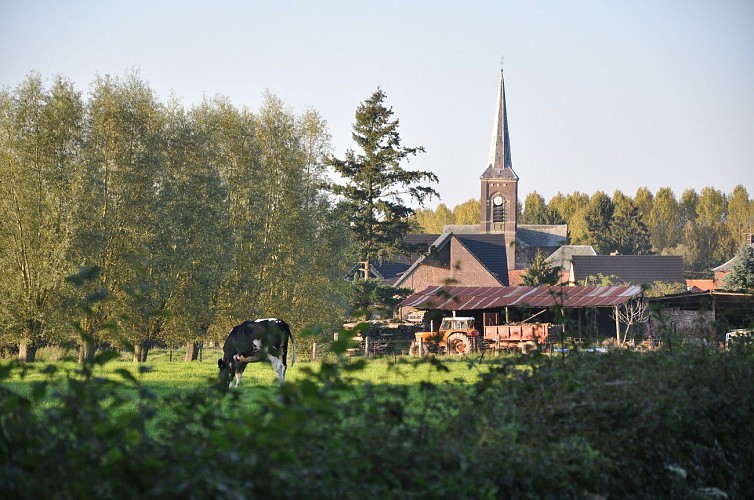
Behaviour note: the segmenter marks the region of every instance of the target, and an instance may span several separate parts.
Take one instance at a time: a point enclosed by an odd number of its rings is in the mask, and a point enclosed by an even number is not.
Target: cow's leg
[[[244,371],[246,367],[246,363],[241,363],[241,365],[236,369],[235,376],[235,387],[239,387],[242,377]]]
[[[277,374],[279,383],[281,384],[284,382],[286,370],[286,366],[281,359],[281,358],[268,354],[268,358],[270,361]]]

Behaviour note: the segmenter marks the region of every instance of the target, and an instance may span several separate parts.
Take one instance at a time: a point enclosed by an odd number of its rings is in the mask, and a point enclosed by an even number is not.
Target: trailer
[[[541,346],[545,345],[550,337],[553,325],[549,323],[520,323],[518,324],[488,325],[484,327],[483,339],[487,348],[498,350],[511,349],[518,349],[525,353],[535,350]]]

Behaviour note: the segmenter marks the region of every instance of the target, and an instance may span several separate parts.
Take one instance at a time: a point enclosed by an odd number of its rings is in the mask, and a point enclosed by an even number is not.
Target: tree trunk
[[[79,363],[82,363],[86,361],[93,361],[94,359],[96,349],[95,344],[93,340],[84,340],[80,343],[79,354]]]
[[[186,345],[186,354],[184,360],[184,362],[196,361],[198,358],[201,345],[199,342],[188,342]]]
[[[38,349],[38,346],[29,345],[28,341],[23,340],[19,344],[19,351],[18,358],[19,362],[24,363],[30,363],[35,362],[36,353]]]
[[[141,342],[135,346],[133,358],[133,363],[146,363],[149,349],[149,344],[146,342]]]

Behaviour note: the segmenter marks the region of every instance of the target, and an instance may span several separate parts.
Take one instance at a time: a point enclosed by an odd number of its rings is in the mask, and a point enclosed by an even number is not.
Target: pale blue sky
[[[622,190],[632,196],[638,187],[671,187],[679,198],[683,189],[713,186],[727,193],[742,183],[754,198],[754,2],[750,0],[620,1],[120,1],[30,1],[0,0],[0,86],[16,87],[32,69],[49,78],[58,73],[71,78],[85,94],[98,73],[120,75],[135,67],[163,101],[173,92],[187,107],[201,101],[203,95],[226,94],[236,106],[258,109],[266,88],[298,113],[309,106],[319,111],[329,124],[336,156],[353,146],[350,133],[356,106],[381,85],[399,121],[405,146],[424,145],[428,151],[407,166],[435,171],[443,202],[451,207],[479,194],[479,177],[486,167],[501,56],[504,62],[513,165],[520,178],[520,197],[535,189],[548,200],[556,193]]]

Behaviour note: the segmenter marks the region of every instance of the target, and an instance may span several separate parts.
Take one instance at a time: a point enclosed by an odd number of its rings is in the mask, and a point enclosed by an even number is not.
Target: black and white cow
[[[293,350],[291,365],[295,363],[296,352],[295,343],[288,324],[282,320],[274,318],[268,318],[245,322],[233,328],[225,341],[223,348],[224,357],[218,360],[221,381],[229,384],[233,388],[233,378],[235,374],[235,387],[239,386],[244,371],[248,363],[269,360],[276,372],[280,383],[284,382],[287,364],[288,341],[290,340]]]

